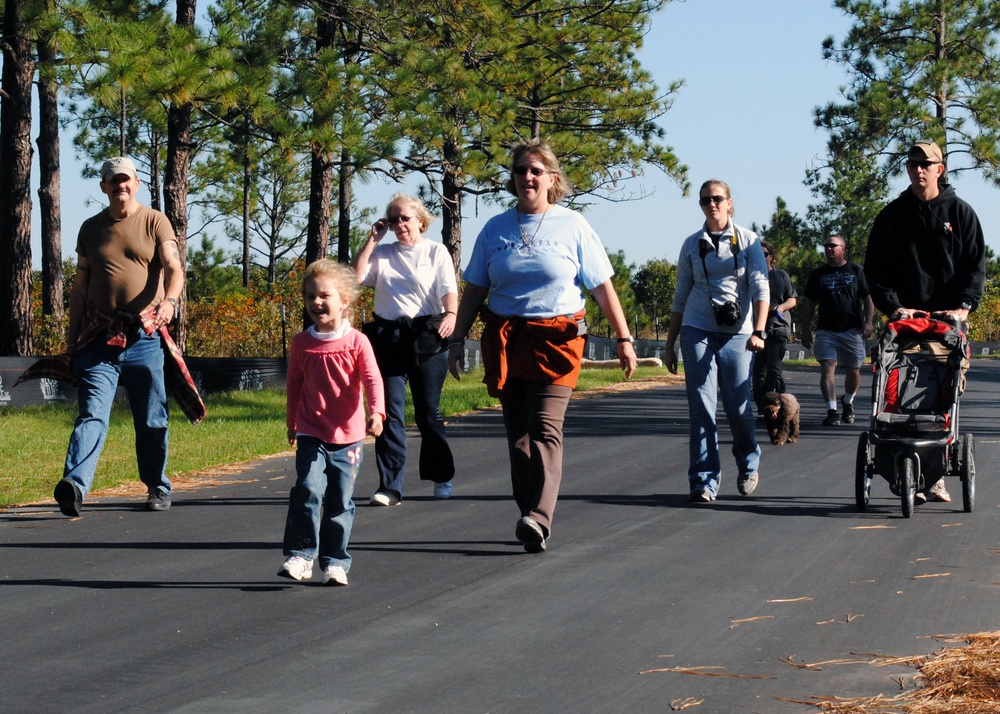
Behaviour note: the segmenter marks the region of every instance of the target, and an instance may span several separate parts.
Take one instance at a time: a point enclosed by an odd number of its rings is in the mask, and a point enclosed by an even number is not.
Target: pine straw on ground
[[[808,700],[779,699],[779,700],[808,705],[820,710],[837,714],[954,714],[995,714],[1000,708],[1000,631],[973,634],[933,636],[937,640],[948,643],[965,642],[967,646],[946,648],[934,654],[903,657],[877,655],[872,662],[873,666],[911,666],[919,671],[913,678],[920,688],[891,697],[880,695],[874,697],[852,698],[818,696]]]

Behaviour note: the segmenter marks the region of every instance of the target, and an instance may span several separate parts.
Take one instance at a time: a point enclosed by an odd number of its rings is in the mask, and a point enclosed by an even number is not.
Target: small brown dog
[[[787,442],[796,443],[800,432],[800,409],[798,401],[792,394],[769,392],[764,395],[764,405],[763,409],[764,419],[772,445],[783,445]]]

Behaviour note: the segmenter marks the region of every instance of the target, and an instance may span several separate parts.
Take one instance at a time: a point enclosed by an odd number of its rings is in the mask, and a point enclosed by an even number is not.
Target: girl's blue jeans
[[[296,465],[297,477],[295,486],[291,490],[282,552],[287,556],[299,556],[310,561],[319,558],[320,569],[332,565],[340,565],[346,571],[350,570],[351,558],[347,550],[355,513],[355,506],[352,498],[356,479],[363,456],[362,442],[345,445],[329,444],[309,436],[299,435],[297,439]]]

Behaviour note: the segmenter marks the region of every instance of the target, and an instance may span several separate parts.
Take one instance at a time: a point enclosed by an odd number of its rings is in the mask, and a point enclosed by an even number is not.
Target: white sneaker
[[[930,487],[927,491],[928,500],[935,500],[941,502],[951,502],[951,496],[947,490],[943,479],[939,479],[935,484]]]
[[[312,578],[313,561],[297,556],[291,556],[285,560],[277,575],[299,581]]]
[[[376,492],[371,498],[368,505],[375,506],[395,506],[400,505],[400,499],[391,493],[385,492]]]
[[[347,573],[344,568],[338,565],[328,565],[323,572],[323,584],[330,586],[348,586]]]
[[[449,499],[452,493],[452,481],[440,483],[435,483],[434,490],[434,497],[437,499]]]

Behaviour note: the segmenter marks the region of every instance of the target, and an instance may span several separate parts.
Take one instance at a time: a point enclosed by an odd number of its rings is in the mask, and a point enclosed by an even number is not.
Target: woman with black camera
[[[729,186],[720,180],[709,180],[701,186],[698,199],[706,219],[702,228],[684,240],[677,266],[677,277],[666,347],[668,369],[675,374],[679,364],[675,348],[678,336],[685,369],[685,380],[690,414],[689,475],[691,503],[708,503],[716,499],[722,478],[716,418],[716,410],[719,390],[734,441],[732,449],[738,469],[738,491],[747,496],[757,487],[760,450],[756,439],[751,393],[751,368],[753,353],[764,349],[769,302],[768,268],[758,235],[732,222],[733,209]]]

